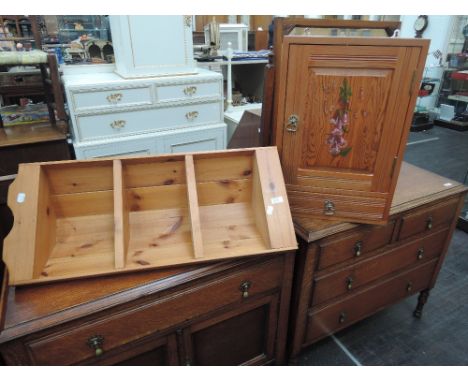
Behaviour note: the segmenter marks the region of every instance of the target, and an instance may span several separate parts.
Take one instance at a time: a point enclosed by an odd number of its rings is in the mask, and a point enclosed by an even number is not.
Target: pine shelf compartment
[[[13,228],[5,240],[3,258],[8,269],[10,286],[133,271],[254,255],[283,252],[298,249],[278,153],[276,147],[260,148],[144,157],[21,164],[18,176],[9,189],[8,202],[14,216]]]

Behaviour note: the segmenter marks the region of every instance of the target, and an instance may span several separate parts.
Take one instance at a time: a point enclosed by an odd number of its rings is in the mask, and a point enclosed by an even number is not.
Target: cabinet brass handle
[[[87,342],[87,344],[91,349],[95,350],[95,356],[99,356],[103,354],[103,347],[104,337],[100,335],[93,335],[95,336],[89,338]]]
[[[116,120],[111,123],[110,122],[110,126],[114,129],[120,129],[126,126],[126,121],[124,120]]]
[[[324,215],[331,216],[335,214],[335,206],[333,202],[328,200],[324,202]]]
[[[420,260],[423,258],[424,252],[424,248],[419,248],[418,251],[417,255],[417,259]]]
[[[356,257],[359,257],[362,253],[362,245],[363,245],[362,241],[357,241],[355,244],[354,249],[354,253]]]
[[[113,93],[109,95],[105,98],[107,99],[109,103],[116,103],[122,100],[123,94],[121,93]]]
[[[413,287],[413,286],[412,282],[408,282],[407,286],[406,288],[407,292],[411,292]]]
[[[426,221],[426,228],[427,230],[431,230],[433,226],[433,217],[431,216],[430,215]]]
[[[338,320],[340,324],[344,323],[347,317],[347,316],[345,312],[341,312],[339,316],[339,319]]]
[[[242,293],[242,297],[245,298],[249,297],[249,290],[252,284],[251,281],[245,281],[241,283],[240,288],[239,288]]]
[[[192,112],[187,112],[186,115],[185,114],[187,120],[192,121],[196,118],[198,117],[199,113],[196,111],[190,111]]]
[[[354,281],[352,277],[347,277],[346,282],[347,286],[347,290],[351,290],[352,288],[353,281]]]
[[[297,115],[293,114],[289,116],[286,126],[286,130],[289,132],[296,132],[298,128],[299,117]]]
[[[189,86],[185,87],[183,92],[184,92],[185,95],[190,96],[194,95],[197,91],[197,87],[195,86]]]

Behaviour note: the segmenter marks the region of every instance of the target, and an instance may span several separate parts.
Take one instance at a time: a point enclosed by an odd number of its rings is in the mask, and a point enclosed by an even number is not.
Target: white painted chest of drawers
[[[194,75],[151,77],[137,79],[125,79],[112,72],[69,74],[65,73],[63,78],[72,124],[73,143],[77,159],[108,156],[153,154],[226,149],[226,126],[223,120],[224,107],[222,75],[204,69],[197,69]]]

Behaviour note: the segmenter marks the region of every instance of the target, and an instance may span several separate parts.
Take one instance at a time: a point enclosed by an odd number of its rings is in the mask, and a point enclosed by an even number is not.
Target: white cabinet
[[[224,103],[222,74],[196,67],[193,57],[191,16],[109,16],[116,64],[105,68],[71,68],[64,71],[63,80],[69,107],[75,153],[78,159],[107,156],[138,155],[175,152],[220,150],[226,148],[226,125],[223,121]]]
[[[77,158],[82,159],[93,157],[120,155],[138,155],[186,151],[204,151],[226,148],[226,126],[223,121],[224,106],[221,74],[198,68],[196,74],[183,76],[148,77],[140,79],[123,79],[114,72],[71,75],[64,74],[63,78],[71,116],[73,142]]]
[[[191,16],[109,16],[116,64],[116,72],[124,78],[131,78],[151,76],[191,74],[195,73],[195,64],[193,59],[192,20]]]

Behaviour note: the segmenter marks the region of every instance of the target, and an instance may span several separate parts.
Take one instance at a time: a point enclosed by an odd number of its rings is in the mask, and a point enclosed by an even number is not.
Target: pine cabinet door
[[[384,223],[387,219],[411,120],[428,45],[426,40],[367,39],[285,38],[285,45],[278,99],[278,114],[276,130],[276,143],[279,149],[293,215],[335,219],[366,223]]]

